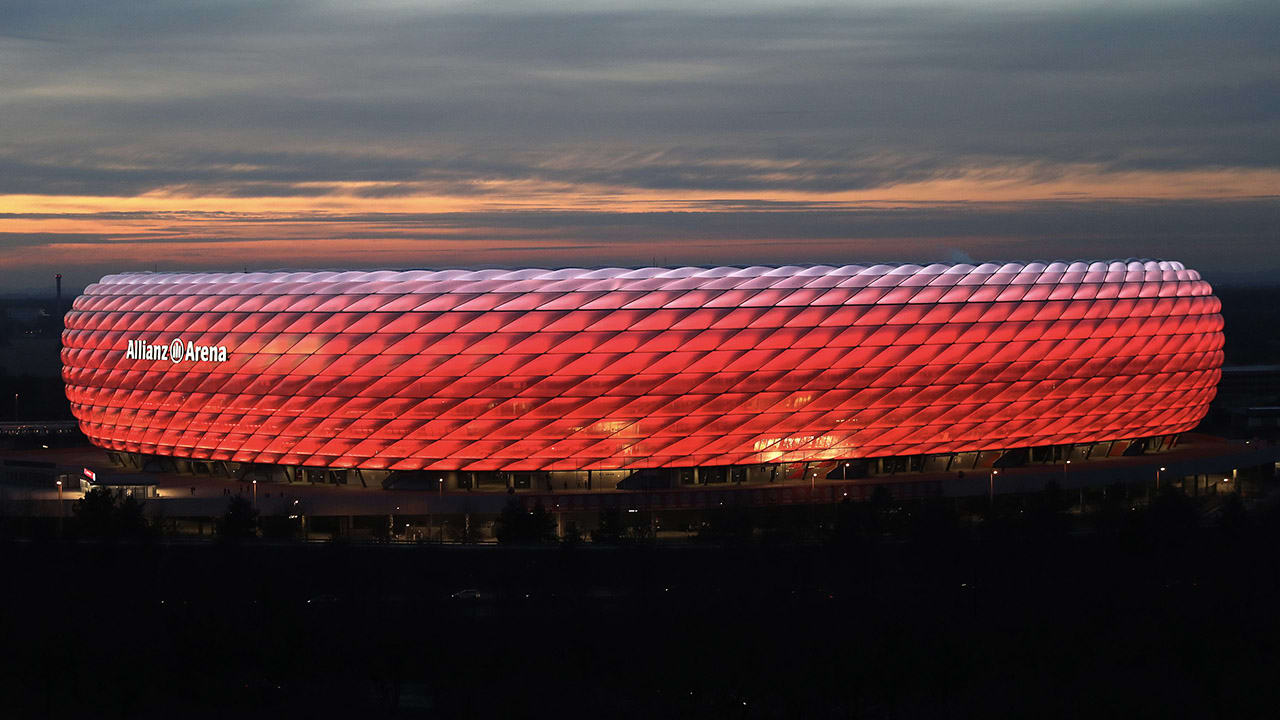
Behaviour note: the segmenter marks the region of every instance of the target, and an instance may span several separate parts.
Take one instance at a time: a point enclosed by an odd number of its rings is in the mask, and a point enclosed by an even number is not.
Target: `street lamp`
[[[295,514],[290,517],[298,517],[303,536],[305,542],[309,541],[309,538],[306,519],[303,509],[299,505],[299,499],[294,499],[292,502]]]
[[[992,469],[989,474],[989,507],[993,505],[994,491],[994,477],[1000,473],[997,469]]]
[[[64,508],[65,508],[63,501],[63,483],[61,479],[57,479],[56,483],[58,498],[57,527],[57,533],[59,538],[61,538],[63,529]]]
[[[1160,487],[1160,481],[1162,472],[1166,471],[1167,467],[1159,467],[1156,472],[1156,490],[1158,491]]]
[[[1071,459],[1065,459],[1063,466],[1063,488],[1065,489],[1067,485],[1068,475],[1068,468],[1071,463]],[[1085,490],[1083,482],[1079,491],[1080,502],[1079,500],[1081,514],[1083,514],[1085,510]]]
[[[252,482],[252,497],[254,506],[256,507],[256,490],[258,481],[255,478]]]

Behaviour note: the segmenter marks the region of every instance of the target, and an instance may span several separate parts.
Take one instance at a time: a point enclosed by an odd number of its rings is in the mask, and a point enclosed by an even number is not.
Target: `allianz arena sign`
[[[129,340],[124,357],[130,360],[149,360],[168,361],[176,365],[185,362],[225,362],[229,356],[225,345],[203,345],[188,341],[184,344],[181,339],[173,339],[170,343],[150,344],[142,340]]]

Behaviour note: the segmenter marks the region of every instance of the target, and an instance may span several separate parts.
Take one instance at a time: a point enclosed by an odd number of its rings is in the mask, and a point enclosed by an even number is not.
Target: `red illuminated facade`
[[[128,274],[108,276],[87,288],[67,315],[62,354],[66,393],[90,441],[110,450],[177,457],[297,466],[399,470],[579,470],[787,463],[1015,448],[1160,436],[1189,430],[1201,419],[1214,395],[1222,360],[1220,304],[1197,273],[1174,261],[1068,263],[525,270]]]

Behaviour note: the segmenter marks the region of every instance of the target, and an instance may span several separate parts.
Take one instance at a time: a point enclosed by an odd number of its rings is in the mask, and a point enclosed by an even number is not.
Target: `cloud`
[[[173,252],[153,262],[238,266],[245,252],[315,264],[361,261],[339,245],[344,240],[388,262],[409,264],[416,252],[449,252],[449,262],[646,262],[668,254],[683,262],[904,259],[1174,254],[1216,269],[1276,270],[1277,209],[1273,187],[1256,179],[1280,170],[1280,7],[1273,3],[1004,4],[967,2],[842,4],[830,8],[724,2],[688,10],[683,4],[593,2],[569,12],[557,4],[401,3],[52,0],[0,6],[0,210],[1,278],[24,282],[16,268],[75,262],[93,271],[123,267],[146,246]],[[1039,188],[1045,199],[1004,201],[994,190]],[[874,190],[886,208],[835,198]]]
[[[45,272],[64,272],[76,282],[89,282],[104,273],[138,269],[269,269],[279,267],[482,267],[687,264],[910,262],[1155,257],[1181,260],[1217,279],[1258,283],[1272,280],[1276,234],[1280,227],[1280,200],[1246,201],[1065,201],[1003,204],[963,203],[919,207],[844,209],[795,203],[693,212],[528,212],[312,215],[260,217],[222,213],[140,213],[0,215],[0,221],[55,222],[75,220],[86,224],[82,232],[0,233],[0,280],[21,288]]]
[[[975,163],[1095,162],[1121,169],[1276,165],[1280,160],[1280,52],[1274,42],[1280,11],[1274,4],[1154,5],[1118,10],[1084,10],[877,6],[747,13],[652,11],[414,13],[404,7],[345,14],[320,3],[176,3],[147,4],[41,3],[27,13],[8,11],[9,32],[43,39],[0,42],[7,121],[0,128],[0,152],[52,186],[101,185],[99,192],[137,192],[183,180],[184,188],[221,192],[234,179],[219,155],[261,156],[287,181],[325,183],[347,179],[362,160],[369,165],[360,174],[382,182],[439,181],[442,173],[509,179],[537,176],[662,188],[766,186],[812,189],[898,182]],[[762,162],[796,165],[791,172],[744,173],[741,165]],[[627,162],[655,154],[662,162]]]

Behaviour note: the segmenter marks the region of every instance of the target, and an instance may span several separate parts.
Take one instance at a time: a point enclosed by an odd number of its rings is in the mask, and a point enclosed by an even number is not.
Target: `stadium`
[[[675,487],[725,483],[753,485],[808,478],[816,482],[915,472],[950,472],[1150,453],[1169,449],[1205,415],[1222,370],[1220,303],[1197,273],[1174,261],[1131,261],[998,264],[221,273],[134,273],[107,276],[84,291],[67,314],[62,353],[67,398],[84,434],[120,467],[212,473],[246,479],[504,491]]]

